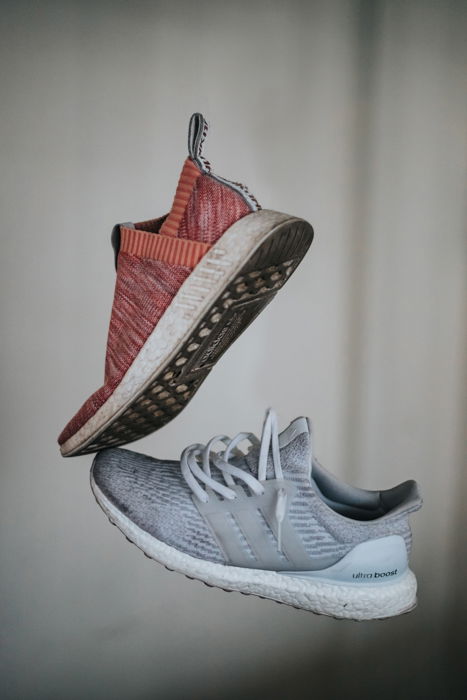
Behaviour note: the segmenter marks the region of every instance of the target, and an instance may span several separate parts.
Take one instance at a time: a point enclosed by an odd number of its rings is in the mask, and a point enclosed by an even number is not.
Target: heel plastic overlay
[[[387,584],[399,579],[408,569],[408,563],[407,552],[404,540],[401,536],[393,535],[364,542],[358,545],[339,561],[333,565],[325,569],[314,571],[281,571],[280,574],[297,577],[324,579],[330,581],[360,584]]]

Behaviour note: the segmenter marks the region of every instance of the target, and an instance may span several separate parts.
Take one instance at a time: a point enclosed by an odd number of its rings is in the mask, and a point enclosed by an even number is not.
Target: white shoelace
[[[182,474],[187,484],[199,500],[206,504],[209,500],[209,495],[205,489],[207,487],[227,500],[236,500],[237,494],[233,489],[236,479],[242,482],[256,495],[261,496],[265,490],[262,482],[266,481],[269,455],[271,451],[275,480],[283,481],[283,474],[281,464],[277,420],[277,416],[271,408],[267,410],[260,441],[253,433],[242,432],[231,438],[225,435],[216,435],[206,445],[198,444],[189,445],[183,452],[180,461]],[[238,448],[239,443],[247,440],[254,446],[260,446],[257,478],[250,473],[229,463],[231,455],[245,457],[245,453]],[[287,509],[287,491],[280,487],[277,492],[275,511],[278,533],[277,538],[279,551],[282,551],[282,525]],[[218,469],[222,474],[225,484],[215,480],[210,473],[212,468]],[[218,452],[214,448],[217,443],[222,443],[226,448]]]

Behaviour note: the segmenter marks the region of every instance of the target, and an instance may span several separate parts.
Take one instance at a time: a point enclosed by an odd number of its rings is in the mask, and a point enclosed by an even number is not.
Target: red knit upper
[[[224,231],[236,221],[252,211],[243,197],[229,187],[217,181],[210,175],[202,175],[195,182],[191,196],[178,230],[178,236],[181,238],[201,241],[212,244],[218,240]]]
[[[63,444],[85,424],[113,393],[183,283],[199,260],[232,224],[250,212],[251,208],[241,194],[202,171],[190,158],[186,160],[182,171],[171,211],[165,220],[155,219],[137,224],[134,229],[121,225],[121,244],[118,260],[116,284],[107,343],[104,384],[86,401],[59,436],[59,443]]]

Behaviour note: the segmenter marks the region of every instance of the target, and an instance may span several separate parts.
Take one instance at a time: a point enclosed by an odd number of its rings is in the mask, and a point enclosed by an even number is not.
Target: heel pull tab
[[[202,152],[203,146],[208,130],[208,123],[201,113],[194,113],[190,118],[188,134],[188,150],[190,158],[198,165],[203,172],[209,173],[211,169],[210,163],[203,157]]]

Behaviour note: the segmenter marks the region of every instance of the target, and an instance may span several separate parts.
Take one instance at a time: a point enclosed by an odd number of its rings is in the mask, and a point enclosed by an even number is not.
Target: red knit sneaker
[[[58,437],[63,456],[84,454],[134,441],[165,425],[183,409],[222,354],[270,301],[301,261],[312,241],[313,229],[305,220],[274,211],[263,210],[244,186],[214,175],[201,153],[208,125],[200,113],[190,119],[188,142],[189,156],[184,164],[170,213],[160,218],[135,224],[121,224],[114,227],[112,239],[116,259],[117,277],[107,345],[104,385],[88,399]]]

